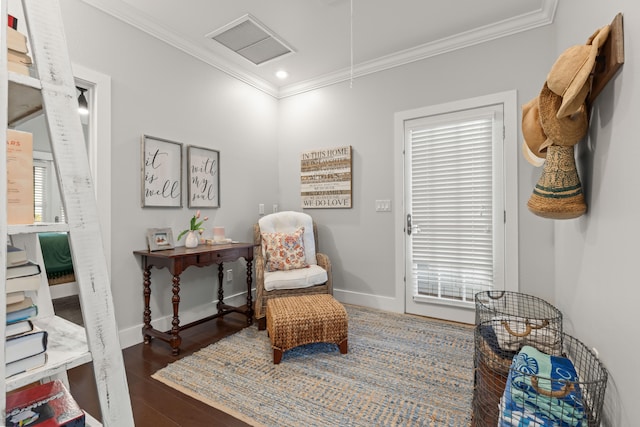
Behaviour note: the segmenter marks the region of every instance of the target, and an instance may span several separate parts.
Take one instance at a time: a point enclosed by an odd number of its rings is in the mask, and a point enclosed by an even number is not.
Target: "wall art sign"
[[[341,147],[331,148],[309,151],[301,153],[301,188],[302,208],[352,208],[352,146],[343,146]]]
[[[141,151],[142,207],[182,207],[182,144],[154,137],[144,134],[141,143]]]
[[[219,151],[193,146],[187,146],[188,156],[188,192],[189,198],[188,203],[188,207],[201,208],[216,208],[220,207],[219,181],[219,167],[220,155]]]

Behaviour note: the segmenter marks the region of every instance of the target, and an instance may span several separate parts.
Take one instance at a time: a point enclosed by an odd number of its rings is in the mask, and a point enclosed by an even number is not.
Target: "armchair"
[[[266,326],[266,310],[267,300],[275,297],[333,293],[331,265],[328,255],[317,252],[318,244],[317,226],[309,215],[301,212],[284,211],[263,216],[254,227],[254,256],[256,283],[255,316],[259,330],[264,330]],[[268,250],[264,242],[263,233],[268,233],[267,238],[275,233],[294,234],[299,227],[304,227],[302,238],[304,249],[304,257],[308,267],[283,270],[268,271],[269,263],[267,257]]]

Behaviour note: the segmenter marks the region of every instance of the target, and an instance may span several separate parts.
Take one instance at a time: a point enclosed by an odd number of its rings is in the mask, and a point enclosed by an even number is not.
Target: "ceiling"
[[[558,0],[457,0],[439,1],[417,0],[189,0],[183,3],[172,0],[82,0],[87,3],[112,15],[276,97],[283,97],[364,75],[486,41],[549,24],[553,19]],[[206,36],[246,14],[250,14],[289,46],[295,52],[259,65],[254,64]],[[274,74],[283,68],[290,76],[285,80],[280,80]]]

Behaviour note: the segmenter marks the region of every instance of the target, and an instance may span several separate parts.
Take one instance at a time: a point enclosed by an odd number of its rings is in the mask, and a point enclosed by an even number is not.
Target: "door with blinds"
[[[495,289],[504,289],[504,154],[503,103],[455,110],[432,111],[429,115],[404,121],[405,221],[405,278],[406,312],[468,323],[474,323],[474,296],[477,292]]]

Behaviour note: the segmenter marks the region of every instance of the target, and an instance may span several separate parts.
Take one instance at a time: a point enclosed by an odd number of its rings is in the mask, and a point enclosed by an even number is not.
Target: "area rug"
[[[464,426],[470,425],[473,382],[473,327],[414,316],[392,313],[366,308],[346,305],[349,331],[349,353],[342,356],[335,344],[308,344],[285,352],[279,365],[273,365],[272,352],[266,331],[259,331],[254,325],[173,363],[153,374],[152,378],[254,426],[302,427],[317,426]]]

